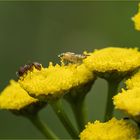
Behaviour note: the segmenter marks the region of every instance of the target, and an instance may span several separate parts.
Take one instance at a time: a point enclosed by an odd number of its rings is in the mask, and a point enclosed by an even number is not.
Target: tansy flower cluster
[[[108,97],[108,99],[109,103],[108,103],[106,108],[106,112],[110,112],[105,114],[107,117],[107,115],[111,116],[106,118],[105,119],[106,122],[102,123],[96,120],[93,124],[89,122],[85,129],[81,132],[80,137],[81,140],[89,140],[87,139],[94,140],[116,140],[120,139],[127,140],[134,140],[138,138],[138,131],[137,126],[136,126],[132,124],[127,120],[122,120],[124,119],[118,120],[112,117],[111,119],[114,107],[110,107],[113,103],[112,97],[114,96],[114,104],[119,106],[120,104],[120,107],[124,106],[125,108],[128,104],[127,110],[131,111],[131,106],[133,106],[133,110],[134,106],[138,106],[135,108],[136,110],[139,106],[139,100],[138,103],[135,99],[137,99],[138,101],[137,95],[131,94],[131,97],[128,98],[132,100],[127,100],[127,97],[128,97],[125,93],[121,93],[117,94],[117,88],[116,84],[119,84],[120,81],[132,74],[139,69],[139,65],[140,61],[139,56],[140,52],[136,49],[116,48],[111,47],[109,48],[102,49],[100,50],[96,50],[92,53],[89,54],[91,55],[84,60],[85,65],[89,66],[89,69],[95,73],[98,76],[107,80],[109,88]],[[117,100],[118,95],[122,96]],[[125,102],[121,103],[121,98]],[[133,100],[132,96],[136,97],[135,98],[133,102]],[[123,98],[123,95],[126,96],[126,98]],[[119,80],[119,82],[115,82]],[[118,94],[115,96],[113,95]],[[139,92],[136,93],[139,94]],[[121,57],[124,56],[126,57]]]
[[[19,75],[19,80],[17,81],[11,80],[10,85],[3,90],[0,97],[0,109],[8,109],[12,111],[16,110],[23,115],[20,110],[24,110],[24,116],[27,116],[30,120],[34,120],[36,114],[32,115],[32,114],[36,109],[37,114],[40,109],[45,106],[33,107],[35,108],[30,109],[35,103],[39,105],[45,103],[45,104],[50,103],[50,104],[62,123],[73,138],[78,138],[78,134],[83,129],[80,135],[80,139],[96,139],[100,138],[101,131],[105,133],[102,137],[102,139],[106,139],[115,140],[119,138],[126,140],[127,138],[134,139],[137,137],[137,127],[135,127],[129,122],[122,120],[112,119],[113,105],[111,108],[112,103],[106,106],[105,123],[100,123],[99,121],[95,121],[95,123],[88,123],[85,130],[83,130],[84,126],[86,122],[84,119],[84,115],[82,110],[82,106],[85,98],[86,92],[88,92],[94,82],[98,77],[105,78],[110,85],[111,83],[112,93],[114,90],[114,94],[109,95],[108,102],[110,102],[110,100],[116,92],[115,91],[117,86],[113,89],[112,83],[118,84],[120,82],[114,83],[119,79],[123,79],[126,75],[131,73],[135,71],[139,68],[140,64],[140,53],[137,49],[128,48],[110,47],[107,48],[93,51],[92,53],[86,53],[84,58],[79,55],[75,55],[72,62],[68,60],[66,60],[70,62],[65,65],[65,61],[60,60],[60,64],[53,65],[51,61],[47,69],[41,65],[37,65],[37,63],[30,64],[20,68]],[[71,105],[76,118],[79,130],[76,130],[72,124],[70,118],[65,113],[63,108],[60,102],[63,99],[67,99]],[[49,138],[58,138],[49,128],[45,132],[43,131],[41,132]],[[113,127],[109,133],[105,132],[111,127]],[[122,101],[120,100],[118,101],[114,100],[115,104]],[[41,125],[40,131],[45,129],[42,129],[43,125]],[[124,129],[126,130],[122,133],[119,133]],[[79,114],[81,119],[77,119]],[[122,55],[125,56],[125,59],[122,58]],[[25,111],[28,109],[33,111],[29,111]],[[84,89],[88,87],[87,91]],[[77,59],[79,61],[73,61]],[[114,97],[115,100],[118,97]],[[129,81],[125,83],[130,83]],[[129,102],[125,99],[127,103]],[[133,104],[137,102],[134,101]],[[112,125],[115,124],[115,127]]]
[[[140,109],[139,105],[140,99],[140,72],[139,70],[137,71],[133,74],[132,75],[132,76],[125,81],[125,88],[121,89],[123,90],[115,96],[113,97],[113,101],[116,109],[122,110],[123,111],[129,115],[129,117],[133,118],[135,121],[139,123],[140,119]],[[133,20],[135,25],[135,29],[139,31],[140,29],[140,13],[138,10],[138,13],[131,19]],[[140,3],[139,6],[140,8]]]
[[[61,96],[62,96],[72,88],[88,82],[94,79],[94,76],[92,72],[87,69],[85,65],[82,64],[77,66],[76,64],[71,64],[66,66],[62,65],[63,66],[56,64],[58,65],[53,66],[51,62],[48,68],[43,68],[40,70],[38,70],[34,69],[33,71],[29,71],[26,75],[26,76],[21,77],[19,80],[20,85],[27,91],[30,95],[38,97],[39,96],[44,96],[47,98],[55,98]]]
[[[125,81],[125,88],[123,89],[122,90],[119,94],[113,97],[113,101],[116,109],[119,109],[125,112],[126,113],[132,118],[138,122],[140,121],[140,110],[139,106],[140,98],[140,72],[139,70],[137,71],[129,78]],[[134,22],[136,30],[140,31],[140,13],[138,10],[138,12],[132,19]],[[139,6],[140,8],[140,3]]]
[[[19,110],[25,107],[30,105],[31,104],[38,102],[38,100],[29,96],[27,92],[22,88],[21,87],[19,83],[13,80],[11,80],[9,85],[1,92],[0,99],[0,108],[3,109],[15,110]]]
[[[44,67],[39,62],[33,62],[25,65],[19,68],[18,72],[18,80],[10,80],[9,85],[2,90],[0,96],[0,109],[9,110],[16,115],[24,116],[29,119],[44,136],[45,138],[50,139],[60,139],[53,131],[46,122],[44,123],[39,117],[39,110],[48,106],[49,104],[69,134],[71,138],[76,139],[80,138],[82,140],[138,140],[140,133],[139,128],[140,130],[140,51],[136,48],[107,47],[105,48],[91,51],[93,52],[86,52],[86,51],[81,54],[77,54],[70,52],[63,53],[59,55],[60,59],[59,64],[53,64],[51,61],[48,66]],[[84,108],[86,96],[98,78],[102,78],[105,79],[108,85],[108,90],[107,99],[106,103],[105,108],[104,120],[96,120],[92,122],[89,121]],[[72,119],[69,114],[66,113],[63,100],[69,103],[76,123],[74,126]],[[131,19],[134,21],[136,30],[140,30],[140,11]],[[125,113],[122,115],[127,117],[124,118],[122,117],[118,118],[114,115],[114,109],[118,109]],[[124,86],[120,91],[119,88],[121,82],[123,82]],[[97,93],[99,96],[101,95]]]
[[[136,48],[134,49],[130,48],[126,49],[127,48],[123,48],[115,47],[117,48],[111,47],[107,48],[106,48],[99,50],[95,50],[93,53],[89,53],[89,57],[86,57],[88,58],[84,60],[84,64],[92,71],[105,73],[103,72],[107,72],[114,71],[123,72],[130,71],[134,69],[139,66],[139,61],[140,55]],[[124,66],[125,64],[125,68]]]
[[[60,60],[60,64],[53,65],[51,61],[49,65],[46,69],[43,65],[37,63],[33,63],[20,68],[19,72],[19,77],[18,81],[11,80],[10,84],[3,90],[0,96],[0,108],[18,112],[18,114],[23,115],[30,119],[32,122],[36,124],[40,131],[48,138],[58,138],[48,127],[44,132],[44,125],[40,123],[37,116],[39,110],[40,110],[48,103],[50,104],[58,117],[72,138],[78,138],[78,134],[80,134],[80,139],[84,140],[89,139],[97,140],[99,139],[103,140],[108,139],[112,140],[123,139],[136,139],[138,135],[137,126],[130,123],[124,120],[118,120],[114,118],[112,120],[113,110],[113,103],[112,98],[117,92],[116,84],[119,84],[123,78],[138,70],[140,66],[140,53],[137,49],[127,48],[111,47],[107,48],[93,51],[92,53],[86,53],[84,58],[79,55],[75,55],[72,62],[68,60],[66,60],[70,62],[65,65],[64,61]],[[88,123],[84,131],[84,126],[87,122],[84,117],[84,114],[82,109],[84,100],[88,92],[96,79],[99,77],[106,79],[108,83],[109,87],[109,93],[108,103],[106,107],[105,122],[101,124],[99,121],[95,121],[95,123]],[[121,108],[123,103],[130,114],[132,113],[139,114],[139,103],[138,96],[139,92],[137,87],[137,91],[135,88],[135,94],[127,93],[121,93],[122,98],[118,100],[119,93],[114,98],[114,103],[116,107],[126,111],[126,108]],[[66,99],[71,105],[73,111],[75,115],[78,127],[78,131],[71,122],[71,119],[67,115],[64,110],[61,101],[62,99]],[[136,76],[126,81],[128,87],[132,87],[130,83],[140,74],[137,72]],[[132,111],[131,108],[132,104],[138,105],[136,109]],[[129,103],[129,97],[134,99],[132,103],[133,104]],[[122,60],[122,55],[126,57]],[[39,123],[35,123],[36,121],[37,119]],[[107,131],[112,127],[111,131]],[[104,135],[100,135],[103,131]],[[127,103],[130,105],[127,107]],[[122,101],[124,98],[125,102]],[[75,59],[79,61],[74,61]],[[136,98],[138,101],[135,101]],[[83,131],[80,133],[82,129]],[[80,120],[79,118],[80,113]]]
[[[120,93],[115,96],[114,97],[114,104],[116,108],[116,109],[120,109],[127,112],[129,114],[133,116],[136,116],[140,114],[140,108],[139,104],[140,98],[139,92],[140,94],[140,88],[133,88],[135,89],[125,90],[123,89],[121,93]]]
[[[124,111],[132,117],[138,121],[140,120],[140,108],[139,104],[140,100],[140,73],[139,71],[137,72],[125,82],[126,85],[126,89],[122,89],[122,92],[115,96],[114,96],[113,100],[114,98],[114,104],[116,109],[119,109]]]
[[[95,121],[94,123],[90,123],[90,122],[86,125],[86,129],[81,132],[80,137],[81,140],[136,140],[136,139],[138,132],[138,131],[135,125],[128,122],[128,121],[122,119],[120,120],[115,119],[117,118],[112,118],[110,121],[103,123],[99,121]]]

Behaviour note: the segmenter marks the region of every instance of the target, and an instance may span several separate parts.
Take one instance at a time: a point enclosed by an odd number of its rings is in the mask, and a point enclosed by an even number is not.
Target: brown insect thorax
[[[34,67],[38,70],[41,70],[42,66],[40,63],[36,62],[31,62],[33,63],[25,64],[25,65],[20,67],[17,73],[16,73],[18,77],[20,77],[24,75],[25,73],[26,75],[28,71],[33,71],[33,67]]]

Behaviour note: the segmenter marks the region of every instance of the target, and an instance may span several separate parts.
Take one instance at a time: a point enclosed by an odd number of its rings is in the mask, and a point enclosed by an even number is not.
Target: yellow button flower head
[[[124,77],[130,72],[134,70],[140,66],[140,52],[135,48],[121,48],[110,47],[102,49],[98,50],[96,50],[92,53],[89,53],[89,56],[85,59],[83,61],[86,66],[92,71],[98,74],[99,77],[106,79],[112,79],[110,78],[120,81]]]
[[[103,123],[102,123],[98,121],[93,122],[95,123],[90,123],[90,122],[87,124],[85,129],[81,132],[80,137],[81,140],[136,140],[136,139],[138,135],[138,131],[136,126],[127,121],[122,119],[123,120],[118,120],[114,118],[113,118],[107,122]]]
[[[101,74],[106,73],[102,76],[105,78],[106,77],[108,73],[118,73],[119,71],[119,74],[130,71],[132,71],[140,66],[140,52],[135,48],[123,48],[107,47],[109,48],[99,49],[101,50],[96,50],[92,53],[89,54],[90,56],[83,60],[84,63],[90,70],[98,73]]]
[[[127,89],[131,89],[136,87],[139,88],[140,88],[140,71],[139,71],[135,74],[129,79],[125,82],[127,87]]]
[[[0,109],[16,110],[19,110],[24,108],[30,105],[31,104],[35,103],[39,100],[33,98],[29,96],[27,92],[22,88],[20,87],[19,83],[13,80],[11,80],[10,83],[10,85],[9,85],[1,92],[0,97]]]
[[[140,88],[132,88],[134,89],[126,90],[122,90],[122,92],[113,97],[113,101],[116,109],[119,109],[124,111],[132,116],[137,117],[135,116],[140,116]]]
[[[57,64],[58,65],[53,66],[51,62],[48,68],[43,68],[40,70],[35,69],[32,71],[28,71],[28,73],[22,77],[20,78],[19,82],[24,89],[28,91],[30,95],[38,97],[42,97],[42,96],[50,99],[53,97],[58,97],[63,96],[65,92],[70,90],[72,88],[81,84],[87,83],[88,81],[93,80],[93,74],[84,66],[86,65],[80,65],[72,64],[65,66],[61,66]]]
[[[135,28],[136,30],[140,31],[140,9],[136,15],[133,16],[135,17],[132,17],[133,22],[134,20]],[[140,3],[139,5],[139,10],[140,8]]]

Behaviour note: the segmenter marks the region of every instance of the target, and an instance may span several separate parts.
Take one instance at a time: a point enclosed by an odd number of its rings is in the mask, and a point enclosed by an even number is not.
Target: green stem
[[[109,81],[108,79],[108,89],[107,102],[106,106],[105,117],[104,121],[107,121],[111,119],[113,115],[114,108],[112,98],[116,93],[117,95],[118,89],[118,88],[120,81],[115,81],[113,80]]]
[[[35,125],[37,129],[38,127],[38,129],[46,138],[51,139],[57,139],[58,140],[58,137],[49,129],[51,128],[47,128],[49,127],[43,123],[45,122],[43,122],[39,119],[38,115],[33,115],[35,116],[28,116],[26,117],[30,119],[29,120],[34,124],[34,127]]]
[[[60,121],[61,121],[65,128],[71,136],[71,137],[75,139],[78,138],[78,134],[79,135],[77,131],[72,124],[72,123],[69,119],[64,110],[62,107],[62,105],[61,100],[57,100],[59,101],[52,102],[51,105],[54,111],[58,117]]]
[[[81,99],[76,102],[70,102],[70,104],[74,113],[75,117],[78,127],[79,131],[81,132],[84,128],[84,127],[87,122],[87,117],[85,105],[84,99],[86,98],[83,98]]]

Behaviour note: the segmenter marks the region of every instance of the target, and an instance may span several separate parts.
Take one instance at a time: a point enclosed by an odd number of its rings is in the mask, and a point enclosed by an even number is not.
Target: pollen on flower
[[[94,77],[92,73],[83,65],[81,65],[71,64],[66,66],[64,65],[61,66],[57,64],[58,65],[53,66],[51,62],[48,68],[43,68],[39,71],[37,70],[30,72],[28,72],[26,76],[22,77],[19,81],[19,82],[24,89],[28,91],[30,95],[38,97],[39,96],[43,95],[43,97],[46,96],[46,98],[58,97],[63,96],[65,92],[70,90],[72,88],[80,84],[83,84],[93,79]]]
[[[136,87],[139,88],[140,88],[140,71],[139,71],[135,74],[125,82],[125,83],[127,87],[127,89],[131,89]]]
[[[73,85],[76,86],[80,85],[81,84],[87,83],[89,81],[94,79],[93,73],[92,72],[88,70],[88,67],[87,69],[85,65],[78,65],[78,66],[74,68],[73,73],[73,78],[72,76],[73,80]]]
[[[17,82],[13,80],[11,80],[9,85],[1,92],[0,97],[0,109],[6,109],[15,110],[19,110],[29,105],[38,101],[38,100],[33,98],[29,96],[27,92],[22,88],[21,87],[18,82]]]
[[[92,53],[90,53],[90,56],[83,60],[84,64],[92,71],[101,72],[108,72],[112,71],[125,72],[133,70],[140,66],[140,52],[135,48],[121,48],[107,47],[109,48],[99,49],[101,50],[96,50]]]
[[[118,94],[113,97],[113,102],[115,106],[115,108],[126,112],[127,113],[132,116],[139,116],[140,112],[140,88],[132,88],[134,89],[126,90],[122,90],[122,92]]]
[[[90,123],[90,122],[87,124],[85,129],[81,132],[80,137],[81,140],[136,140],[136,139],[138,135],[138,131],[136,126],[125,120],[118,120],[114,118],[113,118],[107,122],[103,123],[99,121],[95,121],[94,123]]]

